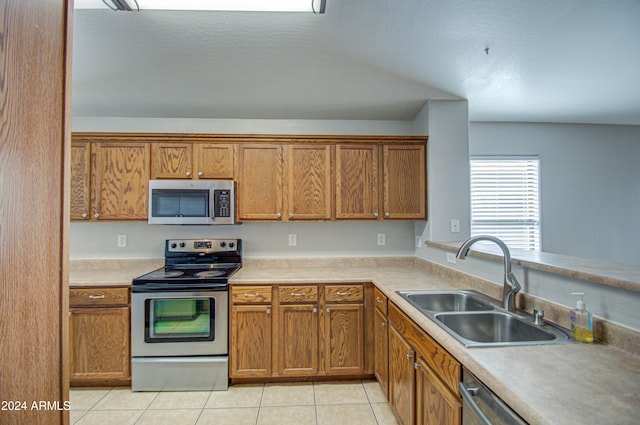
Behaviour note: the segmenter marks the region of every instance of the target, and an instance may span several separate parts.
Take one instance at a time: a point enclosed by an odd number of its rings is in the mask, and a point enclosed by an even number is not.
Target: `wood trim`
[[[86,141],[90,142],[107,141],[158,142],[175,142],[182,143],[186,142],[221,143],[243,142],[247,143],[282,143],[289,142],[310,143],[314,142],[325,143],[331,142],[340,143],[396,143],[408,144],[412,143],[423,144],[428,140],[428,136],[405,136],[371,135],[295,135],[275,134],[271,135],[261,134],[215,134],[193,133],[152,133],[132,132],[120,133],[98,132],[73,132],[72,136],[74,141]]]

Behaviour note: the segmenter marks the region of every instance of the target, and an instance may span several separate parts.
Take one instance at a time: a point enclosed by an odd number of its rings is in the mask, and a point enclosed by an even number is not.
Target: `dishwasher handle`
[[[460,393],[463,399],[464,407],[465,409],[467,407],[471,409],[474,417],[483,425],[494,425],[480,408],[473,398],[473,396],[476,396],[479,390],[479,386],[466,386],[464,382],[460,382],[459,387]]]

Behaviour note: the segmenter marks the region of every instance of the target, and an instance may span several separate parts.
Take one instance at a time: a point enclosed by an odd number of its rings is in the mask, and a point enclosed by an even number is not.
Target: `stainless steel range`
[[[134,279],[132,283],[131,336],[132,366],[132,391],[227,390],[228,384],[228,280],[242,265],[241,252],[241,239],[173,239],[165,241],[165,266]]]

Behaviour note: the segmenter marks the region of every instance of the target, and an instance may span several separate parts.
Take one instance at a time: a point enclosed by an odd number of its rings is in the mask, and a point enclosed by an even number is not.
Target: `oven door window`
[[[146,299],[145,304],[145,343],[175,342],[214,341],[215,319],[215,298],[199,297],[191,298],[170,298]]]

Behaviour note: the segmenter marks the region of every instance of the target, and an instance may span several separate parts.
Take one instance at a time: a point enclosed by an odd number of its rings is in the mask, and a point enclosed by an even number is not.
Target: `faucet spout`
[[[495,243],[503,251],[504,263],[503,294],[502,301],[502,307],[511,312],[516,312],[516,294],[520,291],[521,286],[511,271],[511,257],[509,249],[505,243],[497,237],[486,235],[479,235],[470,238],[461,245],[457,253],[456,257],[461,260],[464,260],[468,254],[471,246],[478,241],[489,241]]]

